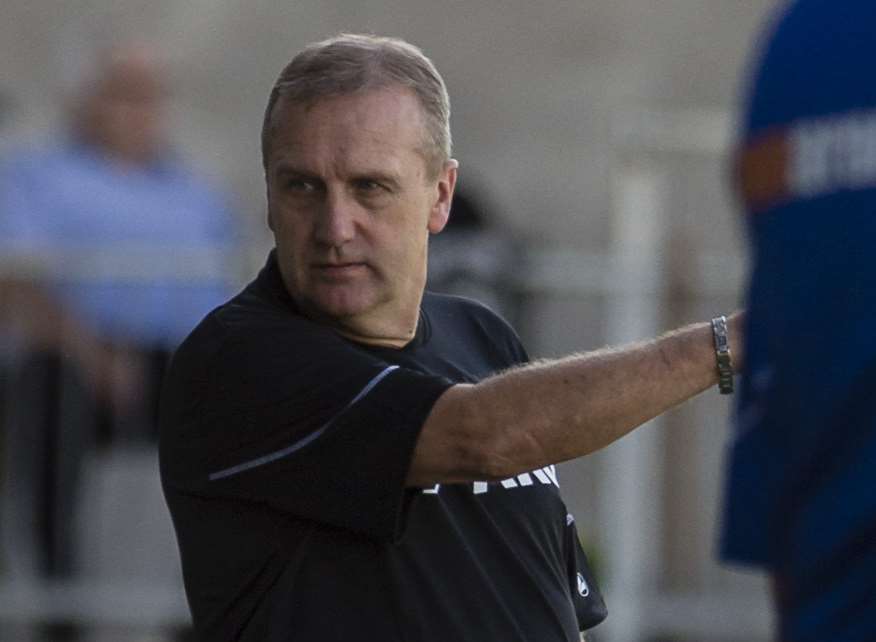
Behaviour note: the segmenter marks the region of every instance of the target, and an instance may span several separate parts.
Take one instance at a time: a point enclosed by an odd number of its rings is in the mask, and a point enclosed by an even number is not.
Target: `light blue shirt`
[[[72,143],[57,149],[19,154],[0,167],[0,268],[20,270],[24,265],[65,303],[68,309],[106,338],[147,346],[175,347],[205,314],[230,296],[233,271],[229,263],[235,237],[235,224],[224,197],[175,163],[162,161],[147,168],[122,167],[88,146]]]

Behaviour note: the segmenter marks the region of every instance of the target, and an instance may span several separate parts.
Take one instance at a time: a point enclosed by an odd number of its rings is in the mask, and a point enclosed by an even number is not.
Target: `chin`
[[[363,314],[374,307],[373,297],[364,292],[339,292],[319,293],[311,299],[312,305],[321,315],[334,319],[347,318]]]

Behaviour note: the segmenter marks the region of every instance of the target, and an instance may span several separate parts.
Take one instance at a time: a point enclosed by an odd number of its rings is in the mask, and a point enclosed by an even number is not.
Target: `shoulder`
[[[0,163],[0,174],[8,177],[12,176],[18,178],[25,176],[42,174],[56,170],[63,167],[68,167],[76,162],[75,155],[69,147],[65,146],[52,147],[44,146],[36,147],[21,147],[15,148],[6,153]]]
[[[350,361],[350,349],[339,336],[327,329],[310,322],[292,309],[272,300],[264,293],[255,291],[251,285],[238,295],[212,311],[201,321],[176,350],[165,383],[167,418],[172,416],[197,417],[199,413],[236,413],[256,399],[266,402],[288,397],[296,387],[306,384],[311,379],[328,376],[332,369],[339,371],[337,363]]]
[[[64,147],[54,148],[22,148],[8,153],[0,162],[0,244],[8,251],[13,247],[17,251],[32,252],[45,246],[53,237],[54,225],[58,218],[55,214],[61,194],[60,187],[76,163],[67,159],[68,151]]]
[[[512,363],[520,363],[528,361],[528,356],[516,331],[504,318],[487,306],[477,301],[465,297],[427,292],[424,295],[422,307],[433,326],[433,333],[446,335],[451,334],[461,340],[465,337],[469,337],[473,340],[499,348],[507,352]]]
[[[331,331],[308,320],[292,308],[275,299],[270,292],[265,292],[254,282],[228,301],[211,311],[191,333],[177,351],[180,359],[188,357],[204,363],[211,363],[211,368],[246,367],[251,363],[255,364],[287,357],[292,353],[302,355],[314,349],[321,343],[334,340],[335,335]]]
[[[470,319],[476,319],[486,323],[495,323],[510,328],[509,324],[497,313],[487,306],[473,299],[461,296],[426,291],[423,297],[422,306],[429,314],[460,316]]]
[[[463,318],[496,327],[506,331],[514,332],[512,326],[494,310],[479,301],[458,295],[442,294],[426,291],[423,298],[423,307],[429,314]]]
[[[214,180],[213,176],[209,174],[187,161],[172,152],[168,152],[157,160],[152,170],[157,178],[167,184],[174,185],[177,189],[209,199],[227,200],[228,196],[223,188]]]

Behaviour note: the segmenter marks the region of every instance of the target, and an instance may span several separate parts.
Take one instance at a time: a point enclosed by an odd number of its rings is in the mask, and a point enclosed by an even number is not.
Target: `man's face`
[[[321,99],[308,105],[279,100],[273,115],[274,130],[267,165],[269,223],[275,237],[279,266],[287,289],[308,316],[338,328],[355,337],[374,341],[391,340],[411,335],[415,329],[426,273],[428,233],[438,233],[446,223],[456,176],[455,162],[448,163],[436,177],[430,177],[422,151],[424,136],[422,111],[413,93],[400,87]]]

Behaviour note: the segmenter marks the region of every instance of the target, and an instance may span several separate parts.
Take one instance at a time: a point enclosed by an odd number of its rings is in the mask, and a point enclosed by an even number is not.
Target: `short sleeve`
[[[7,163],[0,168],[0,247],[7,260],[27,258],[37,250],[45,246],[48,241],[46,232],[42,226],[44,214],[38,198],[40,190],[29,170],[26,163],[17,164]]]
[[[437,398],[451,385],[451,381],[388,363],[327,330],[302,321],[248,333],[244,337],[225,336],[212,358],[205,361],[197,336],[182,346],[174,361],[166,388],[162,419],[162,464],[165,483],[201,496],[265,503],[291,516],[353,531],[377,538],[392,539],[401,534],[405,506],[410,493],[404,485],[420,429]]]

